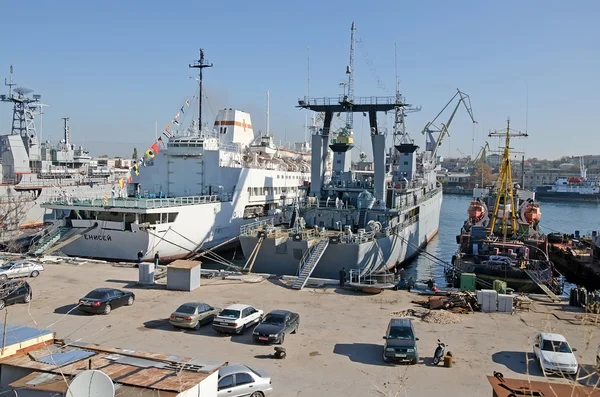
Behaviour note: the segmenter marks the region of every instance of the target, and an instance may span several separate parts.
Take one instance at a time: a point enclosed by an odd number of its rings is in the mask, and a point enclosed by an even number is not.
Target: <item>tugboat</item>
[[[554,267],[548,256],[548,244],[546,236],[540,231],[539,225],[542,213],[540,206],[535,200],[535,192],[520,189],[518,184],[513,183],[510,156],[510,137],[526,137],[527,134],[512,131],[508,120],[506,131],[489,133],[490,136],[504,137],[505,144],[500,172],[494,188],[489,191],[477,189],[467,211],[469,217],[462,226],[461,233],[457,236],[458,250],[452,259],[452,266],[447,269],[446,275],[449,282],[455,283],[462,273],[475,273],[479,286],[489,288],[495,280],[505,281],[508,288],[521,292],[536,292],[541,291],[550,295],[562,292],[562,288],[556,277]]]

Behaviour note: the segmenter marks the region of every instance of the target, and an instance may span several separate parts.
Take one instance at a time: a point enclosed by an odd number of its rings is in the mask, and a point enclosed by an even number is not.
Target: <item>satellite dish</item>
[[[75,377],[69,386],[66,393],[66,397],[114,397],[115,393],[114,385],[110,377],[103,372],[98,370],[86,370]]]

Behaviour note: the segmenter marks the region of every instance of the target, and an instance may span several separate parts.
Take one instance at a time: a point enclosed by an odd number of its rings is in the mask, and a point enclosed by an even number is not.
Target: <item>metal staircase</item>
[[[310,254],[304,257],[306,260],[304,264],[301,268],[298,276],[292,285],[292,288],[300,290],[305,286],[308,279],[317,265],[322,256],[327,248],[329,244],[329,239],[322,239],[317,242],[311,252],[309,249]]]
[[[542,282],[540,281],[536,275],[528,269],[523,269],[525,273],[529,276],[531,280],[533,280],[542,291],[554,302],[560,302],[560,298],[553,292]]]
[[[366,213],[366,209],[362,209],[359,211],[358,228],[365,228]]]
[[[71,229],[71,227],[63,226],[50,231],[43,237],[34,244],[30,249],[28,253],[35,256],[42,254],[44,251],[53,245],[58,241]]]

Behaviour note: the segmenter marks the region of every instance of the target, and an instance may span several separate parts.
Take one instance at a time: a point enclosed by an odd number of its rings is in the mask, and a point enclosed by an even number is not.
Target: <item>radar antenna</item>
[[[198,126],[199,131],[203,130],[202,129],[202,125],[201,121],[202,117],[202,93],[203,89],[202,85],[203,77],[203,68],[213,67],[212,63],[205,62],[203,49],[199,49],[199,60],[195,60],[194,63],[189,65],[189,68],[195,68],[199,69],[199,94],[198,101],[199,105]]]

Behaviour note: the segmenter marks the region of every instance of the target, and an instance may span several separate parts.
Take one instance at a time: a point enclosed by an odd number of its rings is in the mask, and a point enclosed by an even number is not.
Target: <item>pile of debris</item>
[[[446,309],[454,313],[468,313],[481,310],[477,302],[477,298],[475,294],[471,292],[455,292],[457,293],[452,293],[442,296],[431,296],[426,300],[412,301],[412,303],[418,304],[432,310]]]
[[[443,324],[454,324],[462,322],[462,317],[452,312],[444,310],[432,310],[426,315],[422,319],[423,321],[428,323]]]

